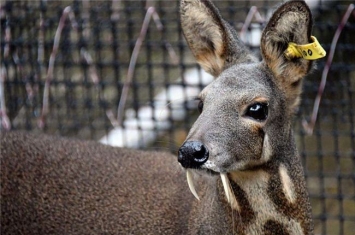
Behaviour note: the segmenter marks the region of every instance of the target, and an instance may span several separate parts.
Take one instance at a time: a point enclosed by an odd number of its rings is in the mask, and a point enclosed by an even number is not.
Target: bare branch
[[[63,13],[61,17],[55,34],[53,46],[49,61],[45,83],[43,95],[43,102],[41,115],[39,119],[38,124],[39,128],[43,128],[45,124],[45,119],[49,111],[49,89],[51,82],[53,78],[54,67],[56,56],[58,51],[61,34],[65,24],[65,22],[68,16],[71,11],[71,7],[67,6],[63,11]]]
[[[122,123],[123,117],[123,114],[129,90],[133,76],[136,63],[140,50],[142,43],[145,38],[146,33],[149,25],[150,19],[155,11],[155,7],[149,7],[147,10],[142,26],[139,36],[134,47],[130,61],[126,79],[124,84],[123,87],[117,112],[117,122],[120,126]]]
[[[131,83],[133,76],[136,63],[141,46],[145,38],[146,34],[151,18],[153,18],[157,28],[161,32],[163,29],[163,25],[160,20],[159,16],[152,5],[151,1],[147,1],[146,6],[148,7],[142,26],[139,36],[137,40],[131,57],[129,66],[126,79],[123,87],[117,112],[117,121],[115,121],[116,125],[122,125],[123,115],[128,94]],[[170,43],[165,42],[165,46],[174,64],[178,64],[178,58]]]
[[[323,70],[322,75],[321,81],[319,86],[317,95],[314,103],[313,110],[310,122],[308,122],[304,119],[302,123],[304,129],[307,134],[310,135],[313,133],[314,128],[317,118],[319,110],[319,107],[324,90],[326,85],[328,73],[332,64],[333,59],[338,40],[341,33],[346,23],[347,23],[351,13],[354,11],[354,4],[350,4],[347,9],[347,10],[342,19],[336,31],[332,40],[332,41],[329,54],[327,59],[326,64]]]
[[[7,73],[6,68],[5,66],[1,66],[0,77],[0,111],[1,123],[2,127],[6,130],[10,130],[11,128],[11,123],[7,115],[6,103],[5,100],[4,87],[4,83],[6,79]],[[8,23],[7,24],[5,30],[5,34],[4,59],[6,59],[9,57],[10,51],[11,31],[11,29]]]
[[[242,40],[245,36],[245,34],[250,25],[253,18],[254,17],[255,17],[257,21],[261,23],[265,21],[265,20],[261,15],[256,6],[252,6],[249,11],[246,18],[244,23],[240,32],[240,37]]]
[[[83,57],[89,66],[89,75],[91,78],[92,82],[96,85],[98,85],[100,79],[97,73],[96,67],[94,65],[93,60],[89,52],[83,48],[81,48],[80,51],[81,56]]]
[[[120,126],[120,125],[115,117],[114,113],[113,113],[112,109],[108,109],[107,111],[106,109],[106,114],[112,125],[112,126],[116,127]]]
[[[89,75],[91,79],[95,86],[97,86],[100,80],[99,76],[98,76],[96,68],[94,64],[92,57],[86,48],[82,47],[80,49],[80,54],[81,56],[86,62],[89,66]],[[86,0],[82,2],[84,6],[83,9],[82,17],[83,21],[83,31],[82,35],[85,40],[89,40],[90,38],[89,16],[90,2]],[[116,7],[118,6],[114,6],[114,1],[112,7]],[[112,0],[115,1],[116,3],[116,0]]]
[[[4,88],[4,84],[6,77],[7,71],[6,73],[6,68],[2,66],[0,72],[0,111],[1,123],[2,127],[6,130],[10,130],[11,128],[11,123],[7,115],[6,104],[5,99]]]

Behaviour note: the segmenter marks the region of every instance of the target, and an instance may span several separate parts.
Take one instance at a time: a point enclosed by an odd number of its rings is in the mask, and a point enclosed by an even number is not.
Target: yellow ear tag
[[[289,43],[288,47],[285,51],[284,54],[286,58],[290,60],[294,58],[301,58],[301,57],[307,60],[315,60],[326,56],[326,52],[319,43],[315,36],[311,36],[312,43],[302,45],[298,45],[292,42]]]

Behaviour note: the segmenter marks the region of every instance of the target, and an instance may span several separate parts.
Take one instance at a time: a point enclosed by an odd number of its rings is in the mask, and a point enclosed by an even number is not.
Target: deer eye
[[[258,121],[262,121],[266,120],[266,119],[268,115],[268,105],[265,103],[255,103],[247,108],[245,115],[254,119]]]
[[[202,113],[203,109],[203,102],[201,99],[198,104],[198,109],[199,113]]]

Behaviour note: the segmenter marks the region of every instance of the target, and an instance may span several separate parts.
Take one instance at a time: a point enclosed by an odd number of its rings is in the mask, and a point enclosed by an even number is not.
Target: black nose
[[[186,141],[180,148],[178,152],[178,160],[184,168],[197,168],[207,161],[209,154],[208,150],[201,142],[197,141]]]

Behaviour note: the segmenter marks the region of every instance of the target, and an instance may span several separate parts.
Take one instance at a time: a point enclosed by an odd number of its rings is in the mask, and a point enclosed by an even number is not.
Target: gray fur
[[[178,165],[175,157],[168,153],[145,152],[107,147],[96,143],[71,140],[41,135],[31,135],[20,133],[5,133],[1,137],[1,234],[240,234],[313,234],[311,210],[301,165],[291,127],[291,121],[294,110],[297,106],[301,89],[301,80],[310,69],[311,63],[302,59],[286,60],[282,53],[290,40],[300,43],[308,42],[311,30],[311,17],[309,9],[303,1],[288,1],[277,10],[264,31],[261,43],[263,61],[259,62],[238,39],[234,30],[221,17],[215,6],[209,0],[182,0],[181,5],[181,21],[185,37],[197,60],[205,70],[216,76],[215,80],[201,92],[200,97],[204,104],[203,111],[190,130],[187,140],[199,140],[209,149],[209,159],[195,174],[201,201],[196,201],[188,190],[183,170]],[[266,121],[257,121],[245,116],[246,108],[257,102],[267,103],[269,111]],[[227,174],[231,189],[239,206],[233,207],[227,201],[219,173]]]
[[[202,91],[199,97],[203,104],[203,111],[191,129],[186,141],[198,141],[203,143],[209,152],[209,160],[196,171],[203,181],[202,185],[208,185],[201,188],[201,202],[195,202],[193,209],[193,220],[189,224],[189,231],[195,231],[190,234],[264,234],[274,228],[287,234],[313,234],[313,228],[310,205],[302,169],[292,133],[291,122],[295,108],[297,107],[303,78],[310,70],[311,62],[301,59],[287,60],[283,54],[289,42],[301,44],[308,43],[310,38],[312,17],[308,7],[303,1],[290,1],[279,7],[264,30],[261,42],[263,61],[257,63],[252,59],[243,60],[242,58],[254,58],[236,38],[232,39],[223,35],[235,35],[209,1],[203,0],[196,4],[197,0],[182,1],[181,5],[182,17],[189,11],[184,10],[201,5],[211,17],[206,25],[216,25],[222,32],[214,33],[213,42],[224,42],[223,46],[209,46],[209,52],[219,47],[232,49],[233,53],[240,52],[235,58],[232,66],[222,52],[220,59],[225,66],[220,73],[216,74],[219,68],[213,68],[216,63],[199,61],[199,58],[209,58],[200,54],[205,52],[196,46],[206,33],[204,27],[197,30],[200,26],[192,19],[196,14],[191,15],[186,21],[182,18],[182,26],[191,49],[202,66],[210,65],[212,68],[204,68],[216,76],[215,80]],[[240,210],[232,210],[223,195],[223,190],[218,173],[227,173]],[[249,106],[258,102],[268,103],[269,112],[266,121],[257,121],[245,116],[246,110]],[[208,176],[203,180],[204,170],[217,173],[215,177]],[[195,32],[193,37],[188,37],[191,31]],[[220,39],[215,37],[222,35]]]

